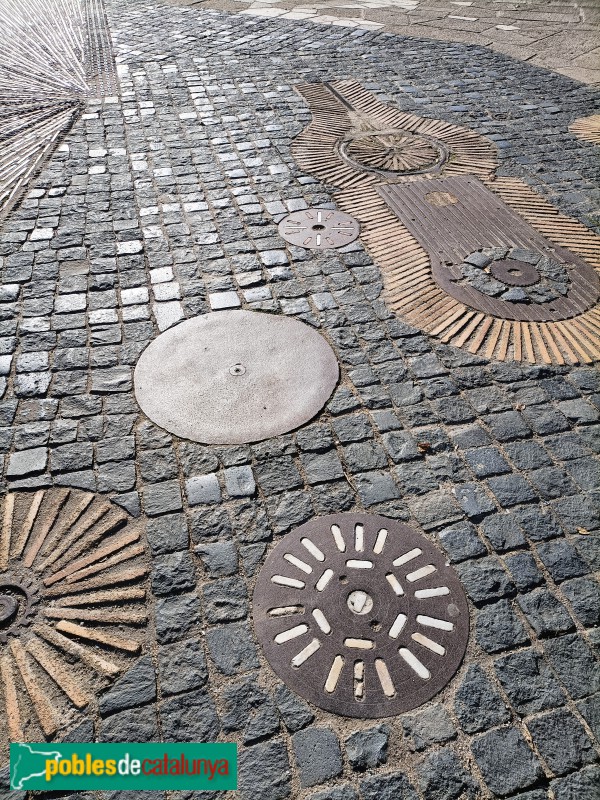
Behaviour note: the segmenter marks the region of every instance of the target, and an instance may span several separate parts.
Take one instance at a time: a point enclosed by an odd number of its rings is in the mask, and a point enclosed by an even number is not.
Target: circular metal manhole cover
[[[144,412],[153,422],[180,437],[209,444],[236,444],[258,441],[290,431],[311,419],[327,402],[338,380],[339,368],[334,352],[324,338],[312,328],[297,320],[269,314],[236,310],[215,312],[185,321],[163,333],[146,348],[136,366],[134,380],[136,399]]]
[[[446,152],[441,143],[429,137],[400,130],[365,132],[356,135],[341,144],[340,153],[356,167],[388,174],[417,174],[427,172],[440,167],[446,159]]]
[[[307,209],[291,213],[278,224],[278,230],[281,237],[292,244],[309,249],[319,249],[340,248],[352,242],[358,237],[360,230],[359,222],[348,214],[334,210],[324,209]]]
[[[274,670],[291,689],[325,710],[351,717],[375,718],[395,715],[417,707],[440,691],[458,669],[468,643],[469,615],[464,589],[442,553],[417,531],[394,520],[373,514],[343,513],[316,518],[284,537],[273,549],[260,572],[254,592],[254,626],[266,656]]]

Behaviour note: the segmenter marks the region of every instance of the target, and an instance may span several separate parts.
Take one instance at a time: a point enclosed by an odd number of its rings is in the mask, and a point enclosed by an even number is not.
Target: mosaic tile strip
[[[596,144],[600,144],[600,114],[591,115],[591,116],[579,119],[574,122],[569,126],[569,130],[579,138]]]
[[[55,489],[26,493],[9,493],[3,501],[0,534],[0,641],[3,645],[0,657],[0,718],[8,720],[0,732],[0,751],[6,756],[9,741],[31,741],[41,736],[52,739],[76,711],[86,707],[98,689],[115,679],[141,650],[147,624],[145,579],[147,574],[141,524],[131,524],[128,515],[104,499],[89,493],[70,489]]]
[[[382,271],[386,300],[390,308],[409,322],[451,344],[487,358],[509,361],[548,364],[591,363],[600,357],[600,312],[597,306],[597,280],[592,271],[600,268],[600,239],[580,223],[565,216],[517,178],[495,178],[496,161],[494,147],[481,136],[438,120],[428,120],[385,106],[354,81],[338,81],[330,84],[300,85],[299,90],[309,103],[314,119],[294,142],[294,155],[301,168],[343,189],[335,196],[340,209],[355,216],[361,224],[361,238]],[[534,230],[530,236],[543,235],[551,249],[564,248],[561,259],[578,265],[588,276],[592,292],[580,308],[572,307],[550,321],[528,312],[524,318],[503,317],[495,308],[469,305],[464,298],[449,293],[436,280],[426,248],[390,206],[384,192],[405,191],[426,179],[430,222],[438,209],[455,208],[456,196],[432,180],[453,180],[461,176],[475,178],[525,220]],[[407,129],[433,137],[448,154],[427,173],[381,174],[343,159],[343,144],[368,126],[375,131],[377,123],[383,131]],[[478,248],[472,246],[461,257],[485,247],[485,242]]]

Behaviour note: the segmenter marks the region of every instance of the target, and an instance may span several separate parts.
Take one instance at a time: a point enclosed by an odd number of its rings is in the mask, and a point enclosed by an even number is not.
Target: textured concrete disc
[[[318,332],[298,320],[263,313],[236,311],[215,312],[185,321],[160,335],[142,354],[135,369],[135,393],[141,408],[153,422],[178,436],[203,443],[236,444],[262,440],[294,429],[311,419],[326,403],[336,384],[339,373],[338,363],[330,346]]]

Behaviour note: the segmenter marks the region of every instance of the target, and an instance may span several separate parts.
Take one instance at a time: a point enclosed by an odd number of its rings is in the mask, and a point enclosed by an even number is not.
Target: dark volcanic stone
[[[475,800],[481,796],[478,784],[469,774],[454,752],[449,749],[443,749],[426,757],[416,769],[419,788],[427,800]]]
[[[149,703],[156,698],[156,679],[151,657],[145,655],[131,668],[115,682],[110,691],[101,696],[99,700],[99,712],[103,716],[129,708]]]
[[[543,771],[537,758],[529,747],[521,734],[515,728],[508,728],[489,732],[474,740],[471,745],[472,752],[488,786],[491,791],[503,797],[530,786],[543,776]]]
[[[283,800],[291,795],[289,762],[286,748],[283,742],[278,740],[263,744],[259,744],[239,751],[239,782],[238,787],[242,800]]]
[[[592,694],[600,689],[600,664],[594,657],[591,651],[578,635],[572,634],[547,641],[544,645],[545,652],[552,666],[569,692],[574,698],[579,699]]]
[[[453,562],[457,562],[483,555],[487,552],[483,543],[477,534],[475,526],[468,522],[463,522],[444,529],[438,534],[440,543],[446,551]]]
[[[129,709],[112,715],[101,722],[98,738],[99,742],[138,742],[157,741],[160,737],[156,715],[156,708],[152,705],[141,708]]]
[[[295,732],[305,727],[314,719],[314,715],[307,704],[284,685],[280,683],[274,691],[274,697],[281,716],[286,727],[290,732]]]
[[[188,551],[178,551],[157,556],[153,562],[153,569],[151,577],[152,590],[155,595],[161,596],[173,594],[192,589],[196,586],[195,570],[191,555]]]
[[[497,659],[494,664],[497,675],[510,701],[519,713],[523,715],[562,705],[565,701],[565,697],[548,664],[539,653],[529,649]]]
[[[384,724],[379,726],[351,734],[345,741],[345,746],[348,760],[353,769],[361,771],[386,763],[389,734],[389,729]]]
[[[589,626],[594,626],[600,624],[600,584],[595,580],[591,578],[577,578],[575,579],[566,581],[561,585],[561,589],[573,607],[575,613],[584,625]]]
[[[227,622],[237,621],[246,617],[248,612],[248,595],[246,585],[240,578],[224,578],[204,584],[202,591],[203,607],[206,620],[210,623]]]
[[[485,607],[478,612],[475,627],[477,643],[488,653],[493,653],[512,648],[527,643],[529,639],[520,620],[515,613],[509,601],[504,600]]]
[[[209,694],[204,690],[195,690],[195,691],[173,697],[160,703],[159,711],[164,740],[174,742],[191,741],[200,742],[214,742],[220,733],[220,723],[214,704]]]
[[[574,623],[564,605],[553,595],[545,589],[540,588],[517,598],[519,604],[523,612],[534,629],[539,636],[546,636],[568,631],[574,627]]]
[[[493,557],[488,557],[457,565],[456,569],[469,595],[475,604],[481,604],[515,594],[515,588],[500,564],[499,560]]]
[[[535,745],[554,774],[559,775],[572,771],[597,759],[592,742],[587,735],[583,727],[573,714],[565,710],[559,710],[530,720],[527,725]]]
[[[320,727],[311,727],[295,733],[292,738],[294,753],[300,775],[300,782],[303,787],[312,786],[337,777],[342,771],[343,766],[339,742],[332,729]]]
[[[162,647],[158,651],[158,671],[160,688],[163,696],[176,694],[203,686],[206,682],[208,677],[205,655],[200,643],[195,640],[191,639]]]
[[[360,782],[360,791],[362,800],[418,800],[417,794],[406,775],[399,772],[394,773],[384,774],[371,776]]]
[[[555,800],[595,800],[600,793],[600,768],[596,766],[592,766],[566,777],[552,781],[551,786]]]
[[[477,665],[471,665],[468,670],[463,681],[456,692],[454,708],[457,717],[463,730],[471,734],[502,724],[510,719],[510,714],[504,702],[481,667]]]
[[[213,628],[207,632],[206,637],[210,655],[218,670],[227,675],[231,675],[259,667],[256,647],[252,639],[249,627],[244,624],[232,624]]]
[[[416,713],[402,717],[402,722],[405,738],[408,742],[409,748],[414,751],[420,751],[431,745],[448,741],[456,736],[456,731],[450,717],[442,705],[436,704]]]
[[[198,622],[200,609],[200,600],[195,594],[184,594],[173,597],[159,598],[156,604],[156,631],[158,643],[168,643],[180,639]]]

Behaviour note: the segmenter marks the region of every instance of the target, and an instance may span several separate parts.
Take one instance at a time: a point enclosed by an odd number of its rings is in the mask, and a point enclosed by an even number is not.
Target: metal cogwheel
[[[312,208],[291,213],[282,220],[277,227],[281,237],[292,244],[309,249],[317,249],[340,248],[354,241],[359,236],[360,228],[358,221],[348,214],[334,210]]]
[[[26,626],[30,624],[33,618],[34,606],[40,601],[37,583],[31,576],[19,577],[10,573],[0,574],[0,643],[6,643],[9,631],[13,631],[18,627]]]
[[[260,572],[254,592],[254,627],[267,659],[280,678],[293,690],[322,709],[350,717],[376,718],[395,715],[417,707],[438,693],[457,671],[465,652],[469,631],[469,612],[464,589],[442,552],[417,531],[394,520],[377,515],[362,513],[343,513],[317,518],[286,535],[272,550]]]

